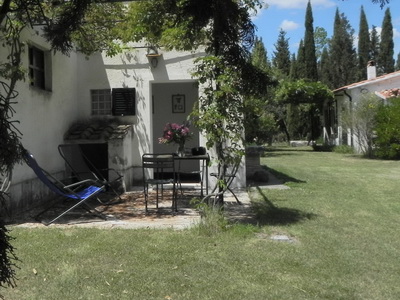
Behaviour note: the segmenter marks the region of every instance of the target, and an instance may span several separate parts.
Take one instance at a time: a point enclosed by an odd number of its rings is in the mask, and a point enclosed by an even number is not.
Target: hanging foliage
[[[285,81],[280,84],[277,90],[276,95],[276,99],[284,103],[298,104],[305,103],[317,103],[322,104],[324,100],[332,100],[334,96],[331,90],[324,84],[320,82],[313,82],[303,79],[295,81]]]

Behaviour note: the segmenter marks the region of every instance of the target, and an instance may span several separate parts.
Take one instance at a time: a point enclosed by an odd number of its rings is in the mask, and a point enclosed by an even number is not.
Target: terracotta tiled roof
[[[105,141],[115,139],[123,139],[132,127],[132,125],[123,124],[98,122],[91,122],[79,123],[72,125],[65,135],[63,139],[67,141],[78,140],[88,140],[93,141],[98,140]]]
[[[400,88],[391,88],[393,89],[389,89],[375,92],[376,95],[383,99],[393,98],[396,97],[400,97]]]
[[[398,77],[400,76],[400,71],[396,71],[398,72],[395,72],[387,74],[371,79],[358,82],[348,85],[341,87],[337,89],[333,90],[334,93],[353,88],[362,86],[381,81],[389,79],[389,78]]]

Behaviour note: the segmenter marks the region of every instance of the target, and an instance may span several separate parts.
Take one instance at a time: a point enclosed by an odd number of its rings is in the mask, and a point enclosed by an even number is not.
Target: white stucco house
[[[350,129],[345,127],[341,119],[345,110],[350,109],[363,97],[372,96],[382,100],[384,103],[387,98],[396,96],[400,87],[400,71],[399,71],[376,77],[376,68],[374,62],[370,62],[367,68],[367,80],[362,81],[347,85],[334,90],[333,91],[335,97],[334,100],[325,102],[324,104],[323,125],[324,123],[323,132],[324,143],[332,145],[346,145],[354,147],[358,151],[360,150],[356,138]]]
[[[40,165],[48,171],[61,178],[65,175],[65,164],[57,150],[58,145],[65,143],[78,143],[87,147],[87,151],[102,156],[101,160],[110,168],[114,168],[123,174],[123,185],[127,191],[134,185],[142,181],[141,154],[152,152],[174,152],[176,147],[157,143],[167,122],[182,123],[191,111],[202,90],[190,74],[194,59],[205,54],[199,50],[191,52],[164,52],[161,48],[151,55],[145,43],[134,45],[125,52],[114,57],[108,57],[100,52],[89,57],[74,51],[68,56],[52,52],[46,41],[32,30],[27,29],[22,36],[26,44],[26,50],[23,56],[23,65],[30,75],[24,81],[20,81],[16,89],[19,94],[15,108],[14,119],[20,122],[15,124],[22,134],[22,143],[35,157]],[[37,179],[31,169],[25,164],[15,165],[10,192],[11,198],[9,208],[12,213],[38,205],[49,196],[53,196],[49,190]],[[204,139],[195,128],[191,128],[195,134],[186,147],[205,146]],[[238,174],[237,186],[245,186],[245,176]],[[7,48],[0,48],[0,57],[7,55]]]

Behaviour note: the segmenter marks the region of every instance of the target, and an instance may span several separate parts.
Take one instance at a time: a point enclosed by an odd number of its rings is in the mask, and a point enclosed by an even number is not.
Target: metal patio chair
[[[48,222],[44,222],[45,225],[49,225],[54,222],[67,213],[79,206],[81,206],[89,212],[103,219],[107,219],[108,218],[94,208],[93,208],[86,202],[93,198],[97,198],[97,194],[104,192],[106,187],[105,185],[101,185],[97,182],[89,179],[66,185],[52,176],[46,171],[39,166],[33,155],[26,151],[24,154],[24,159],[28,166],[33,170],[36,175],[51,191],[65,199],[72,200],[73,204],[60,214]],[[47,208],[46,210],[35,216],[38,217],[48,210]]]
[[[163,199],[164,193],[164,185],[168,184],[172,184],[172,207],[173,211],[177,211],[177,194],[176,190],[177,178],[175,170],[175,162],[173,154],[143,154],[142,157],[143,183],[144,188],[145,206],[146,213],[148,210],[149,188],[151,185],[156,187],[156,207],[158,210],[159,194],[159,187],[161,190],[161,199]]]
[[[3,172],[5,173],[0,173],[0,192],[5,193],[7,193],[11,184],[12,172],[12,170],[10,169],[8,169]]]
[[[209,199],[214,198],[214,203],[218,197],[222,194],[223,194],[227,191],[228,191],[233,195],[235,199],[238,204],[242,204],[234,192],[230,187],[235,178],[240,165],[240,161],[236,163],[230,168],[231,169],[226,168],[222,178],[223,182],[222,185],[222,189],[219,189],[220,184],[216,184],[214,188],[210,194],[205,196],[204,199]],[[212,172],[214,173],[210,173],[210,176],[217,178],[217,180],[221,180],[221,172]]]
[[[80,181],[84,180],[89,179],[95,180],[105,185],[107,190],[111,190],[119,199],[119,201],[123,201],[120,196],[121,194],[114,188],[114,184],[121,179],[124,175],[119,174],[116,170],[107,168],[108,169],[97,169],[87,156],[85,156],[79,144],[62,144],[58,146],[58,150],[61,156],[64,160],[71,174],[76,180]],[[104,172],[111,173],[115,176],[111,181],[104,176]]]

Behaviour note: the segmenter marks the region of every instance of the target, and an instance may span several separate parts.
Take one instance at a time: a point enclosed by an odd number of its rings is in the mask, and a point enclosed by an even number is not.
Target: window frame
[[[90,89],[91,113],[92,116],[136,116],[136,88],[114,88],[112,89]],[[99,99],[94,99],[95,96]],[[99,98],[104,97],[104,100]]]
[[[40,48],[33,45],[28,45],[28,56],[29,82],[31,87],[43,90],[51,91],[51,84],[52,86],[51,77],[51,62],[50,51],[44,50]]]
[[[91,91],[90,89],[91,101],[91,115],[94,116],[107,116],[112,115],[112,90],[110,89],[92,89]],[[95,97],[97,97],[97,102],[95,104],[94,98]],[[94,108],[94,104],[98,105],[98,107]],[[98,113],[94,113],[95,110]],[[110,107],[105,107],[108,105]],[[100,99],[98,98],[103,98],[104,99]],[[103,107],[99,106],[103,105]]]

